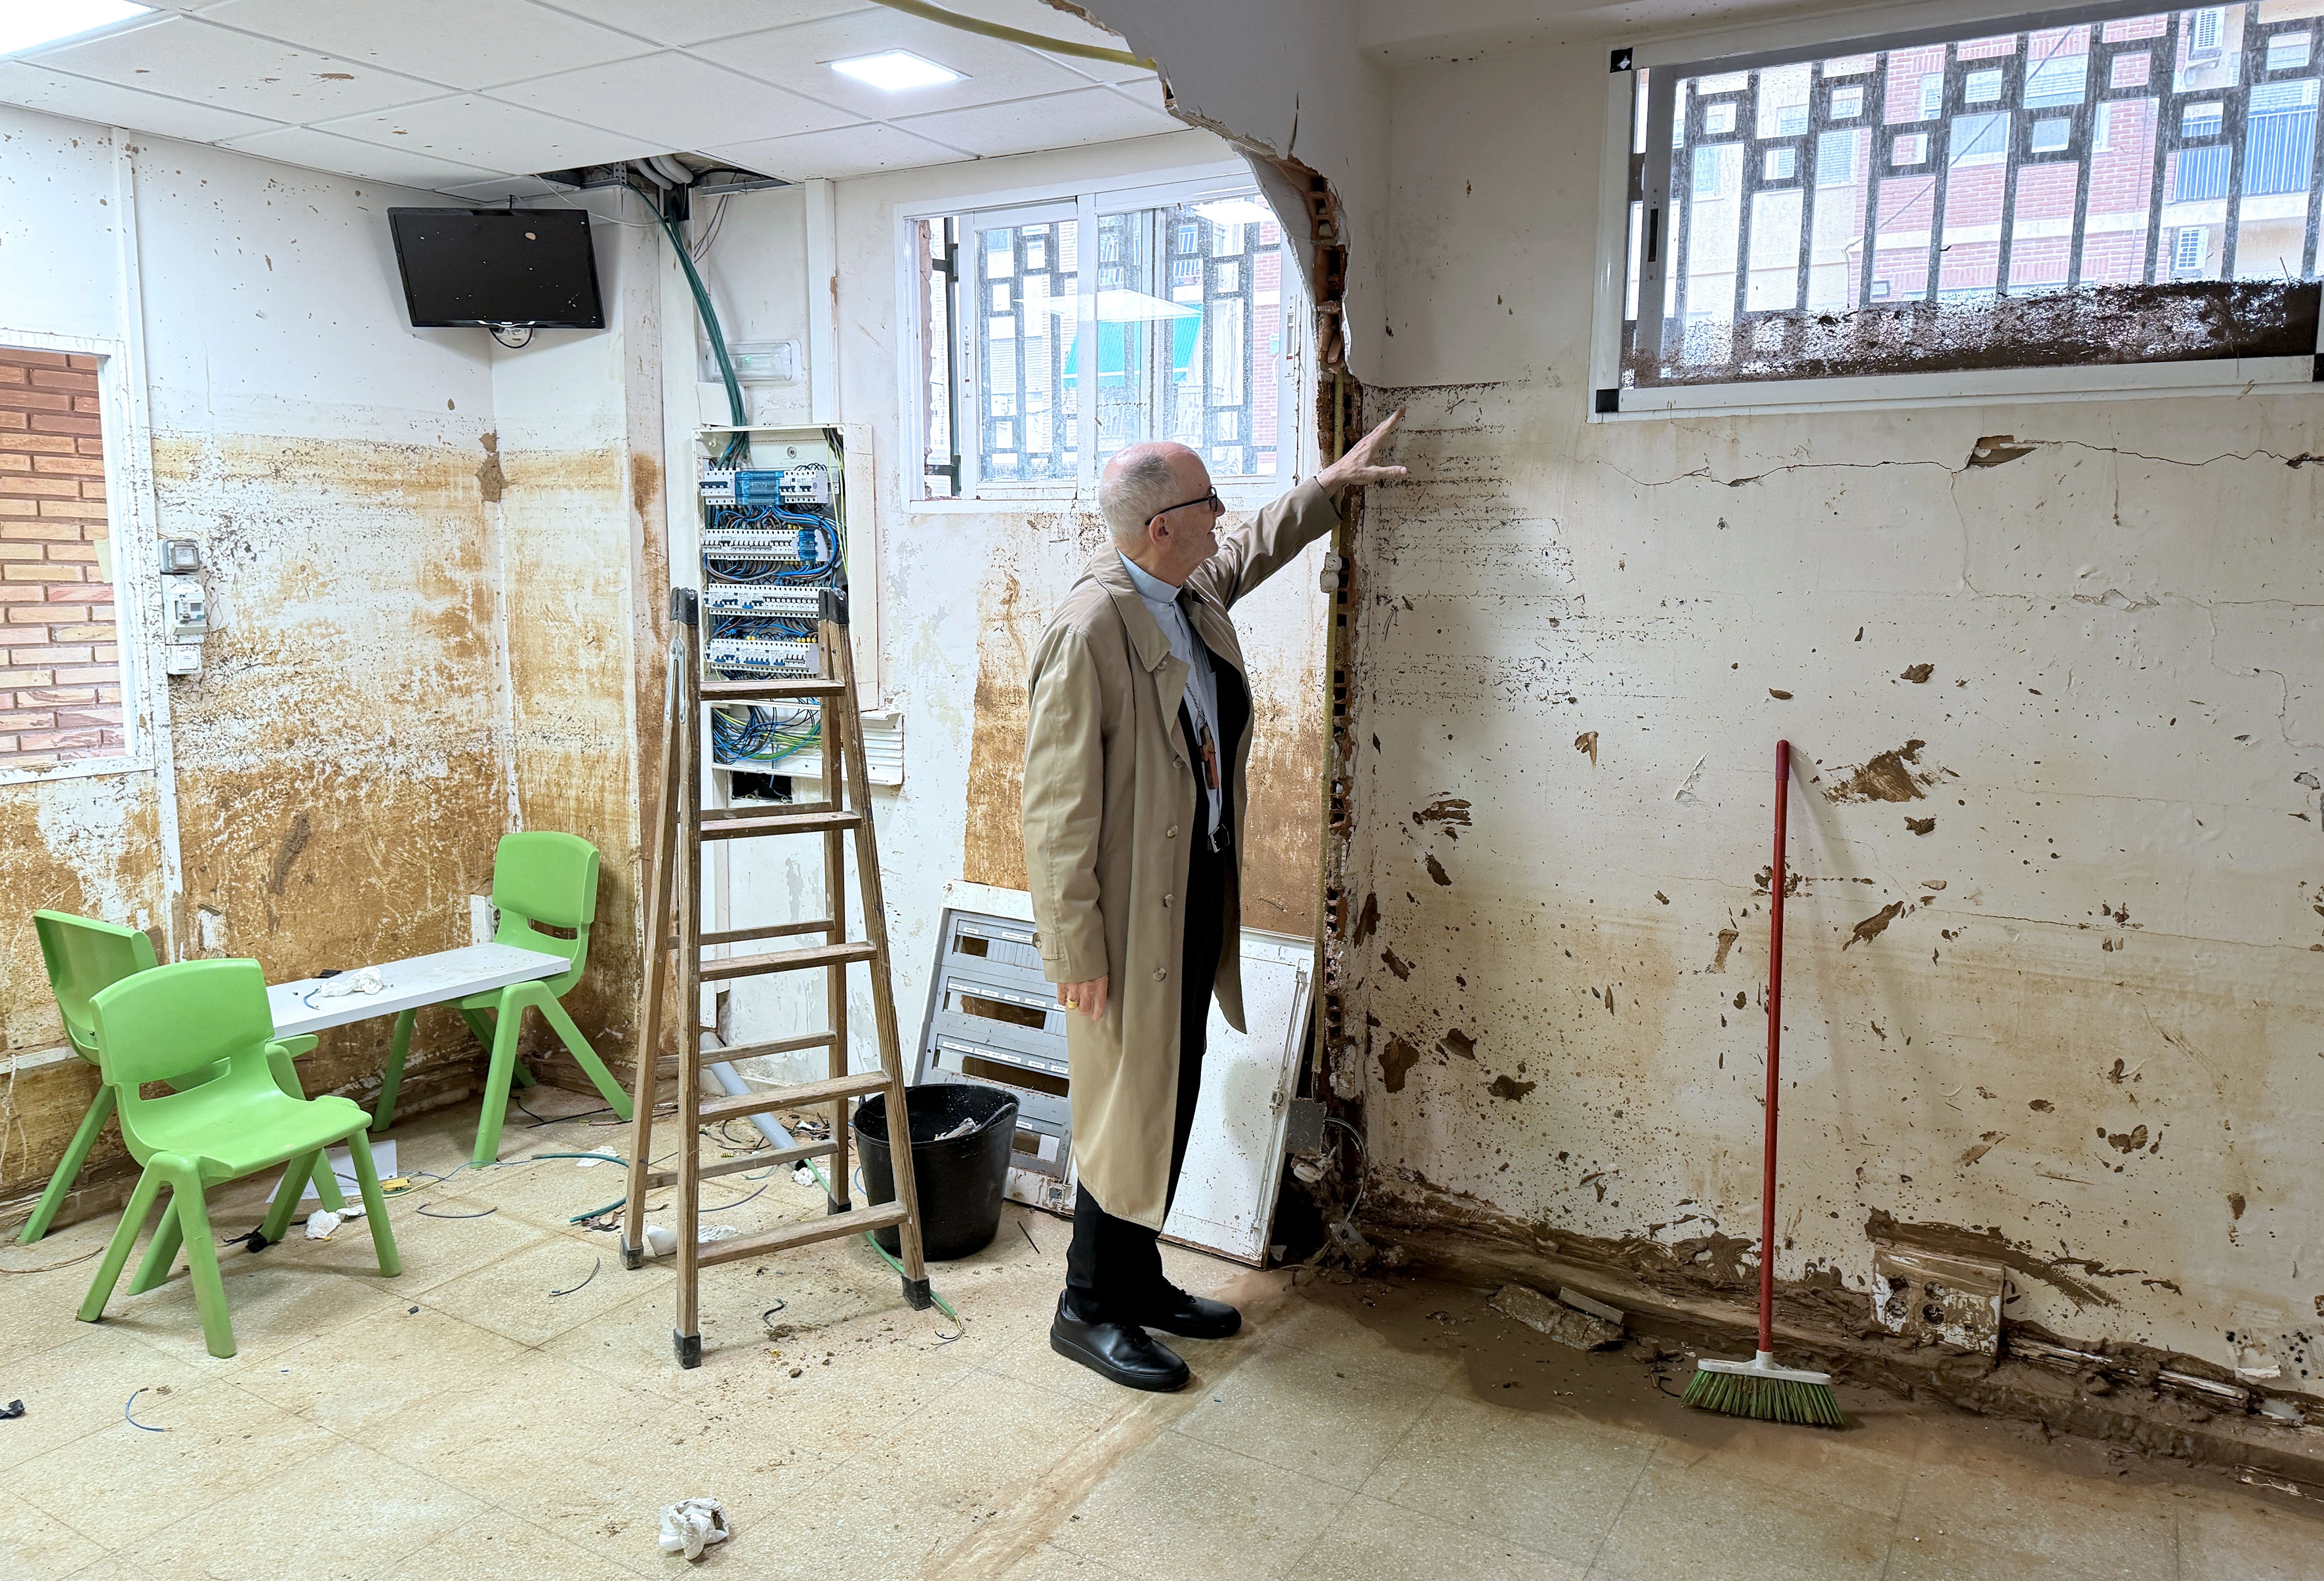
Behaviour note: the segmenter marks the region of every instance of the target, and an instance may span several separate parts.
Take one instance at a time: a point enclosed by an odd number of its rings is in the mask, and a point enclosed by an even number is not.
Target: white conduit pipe
[[[732,1063],[721,1061],[709,1066],[708,1069],[723,1092],[731,1096],[742,1096],[752,1090]],[[761,1114],[750,1116],[751,1121],[770,1143],[778,1148],[788,1148],[797,1145],[795,1137],[769,1115]]]

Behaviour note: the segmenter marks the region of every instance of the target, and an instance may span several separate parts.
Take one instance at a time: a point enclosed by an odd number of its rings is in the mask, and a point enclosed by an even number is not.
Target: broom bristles
[[[1849,1424],[1831,1385],[1754,1376],[1744,1373],[1697,1370],[1682,1398],[1686,1406],[1754,1419],[1843,1428]]]

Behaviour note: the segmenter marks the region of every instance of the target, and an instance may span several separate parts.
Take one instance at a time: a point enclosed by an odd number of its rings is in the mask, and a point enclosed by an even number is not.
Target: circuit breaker
[[[845,586],[844,456],[836,430],[708,429],[698,436],[703,668],[706,676],[735,680],[815,677],[820,662],[816,624],[822,591]],[[713,767],[732,772],[782,774],[785,762],[820,744],[821,707],[805,700],[794,705],[722,707],[712,713]]]

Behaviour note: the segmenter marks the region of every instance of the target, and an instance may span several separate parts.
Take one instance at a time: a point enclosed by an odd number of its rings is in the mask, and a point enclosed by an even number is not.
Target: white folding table
[[[268,992],[277,1038],[287,1038],[450,1001],[519,983],[552,977],[570,968],[571,963],[559,956],[502,944],[481,944],[376,966],[384,985],[382,992],[325,996],[319,992],[337,978],[312,978],[268,986]]]

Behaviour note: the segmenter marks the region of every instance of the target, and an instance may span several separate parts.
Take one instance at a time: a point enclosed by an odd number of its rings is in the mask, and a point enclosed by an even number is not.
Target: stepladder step
[[[702,962],[699,972],[700,980],[706,983],[732,980],[735,978],[807,970],[875,960],[878,952],[875,947],[865,941],[851,941]]]
[[[728,1175],[790,1166],[808,1160],[831,1156],[839,1151],[839,1144],[829,1140],[786,1148],[763,1150],[701,1165],[696,1179],[707,1179]],[[646,1183],[650,1188],[676,1183],[680,1178],[676,1169],[649,1171]]]
[[[707,1266],[767,1254],[819,1242],[899,1225],[908,1216],[901,1206],[890,1203],[855,1208],[817,1219],[790,1223],[761,1234],[703,1245],[696,1255],[699,1265]]]
[[[805,1108],[844,1098],[867,1096],[884,1088],[889,1078],[881,1071],[871,1071],[752,1091],[746,1093],[702,1100],[699,1112],[703,1123],[713,1123],[724,1119]]]

